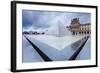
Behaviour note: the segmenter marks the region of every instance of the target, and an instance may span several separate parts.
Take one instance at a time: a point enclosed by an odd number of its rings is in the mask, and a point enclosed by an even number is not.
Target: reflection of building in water
[[[79,22],[79,18],[75,18],[71,20],[71,22],[70,26],[66,27],[68,28],[69,28],[69,29],[72,33],[73,35],[82,34],[90,34],[91,32],[91,24],[90,23],[82,24]]]

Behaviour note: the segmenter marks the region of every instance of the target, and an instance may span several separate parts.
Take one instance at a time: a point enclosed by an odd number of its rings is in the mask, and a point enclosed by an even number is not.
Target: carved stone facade
[[[90,34],[91,32],[91,24],[90,23],[82,24],[79,22],[79,18],[75,18],[71,20],[71,23],[69,27],[66,28],[70,28],[69,29],[72,33],[73,35],[84,34]]]

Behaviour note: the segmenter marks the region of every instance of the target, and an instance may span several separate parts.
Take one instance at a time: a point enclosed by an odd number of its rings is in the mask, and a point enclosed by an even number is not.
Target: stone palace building
[[[68,29],[69,27],[69,29],[72,33],[73,35],[84,34],[90,34],[91,32],[91,24],[89,23],[81,24],[79,20],[79,18],[75,18],[71,20],[71,22],[70,26],[67,26]]]

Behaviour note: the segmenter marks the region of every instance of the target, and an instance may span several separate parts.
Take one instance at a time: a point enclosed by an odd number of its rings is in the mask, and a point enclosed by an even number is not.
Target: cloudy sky
[[[91,14],[89,13],[82,13],[68,12],[61,12],[47,11],[42,11],[28,10],[23,10],[22,13],[22,17],[23,31],[29,31],[33,30],[40,31],[45,31],[46,30],[53,25],[60,23],[59,22],[63,24],[65,26],[69,26],[71,21],[71,19],[75,18],[79,18],[80,22],[80,23],[84,24],[85,23],[90,23],[91,21],[90,17],[91,19]]]

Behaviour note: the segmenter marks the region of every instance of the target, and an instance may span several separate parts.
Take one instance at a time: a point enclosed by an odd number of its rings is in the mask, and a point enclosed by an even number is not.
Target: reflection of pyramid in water
[[[71,32],[67,29],[69,28],[67,28],[60,22],[58,22],[58,23],[51,26],[46,33],[47,34],[49,35],[60,36],[58,37],[63,36],[71,35]]]

